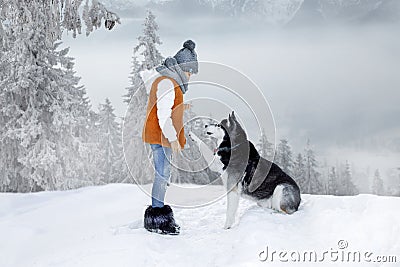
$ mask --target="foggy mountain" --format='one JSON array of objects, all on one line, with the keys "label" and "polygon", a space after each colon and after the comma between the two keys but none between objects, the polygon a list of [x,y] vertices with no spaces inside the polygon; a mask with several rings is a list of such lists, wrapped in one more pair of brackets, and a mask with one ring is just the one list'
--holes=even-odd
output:
[{"label": "foggy mountain", "polygon": [[396,0],[285,0],[276,1],[266,0],[162,0],[106,0],[102,2],[108,7],[126,16],[133,16],[144,11],[144,9],[149,8],[161,11],[165,14],[178,15],[178,16],[209,15],[228,17],[235,17],[239,18],[264,21],[268,24],[278,25],[295,24],[304,23],[309,24],[329,22],[355,22],[400,21],[400,2]]}]

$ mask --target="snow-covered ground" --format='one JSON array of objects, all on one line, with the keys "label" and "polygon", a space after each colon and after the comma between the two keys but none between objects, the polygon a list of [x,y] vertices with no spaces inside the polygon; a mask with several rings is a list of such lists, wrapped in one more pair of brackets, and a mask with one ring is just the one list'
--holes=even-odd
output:
[{"label": "snow-covered ground", "polygon": [[[225,198],[209,206],[192,209],[174,208],[175,216],[182,229],[180,236],[165,236],[149,233],[142,226],[142,218],[145,207],[149,202],[149,198],[135,185],[112,184],[104,186],[83,188],[76,190],[57,192],[46,192],[27,194],[0,193],[0,267],[17,266],[25,267],[34,266],[233,266],[312,266],[309,262],[291,263],[292,256],[301,255],[308,251],[315,251],[321,260],[324,251],[328,251],[323,262],[316,263],[315,266],[400,266],[400,198],[361,195],[353,197],[314,196],[304,195],[300,210],[296,213],[289,216],[260,208],[253,202],[242,200],[238,216],[239,221],[231,230],[223,230],[225,211]],[[361,263],[341,263],[341,252],[361,252]],[[372,262],[379,256],[396,255],[397,263],[380,263]],[[282,250],[288,253],[280,259],[288,259],[289,263],[281,263],[277,254]],[[328,254],[339,251],[339,260],[333,263]],[[370,262],[363,262],[364,253],[369,253]],[[265,258],[267,246],[269,257],[264,262],[259,260]],[[271,264],[271,254],[275,249],[274,259]]]}]

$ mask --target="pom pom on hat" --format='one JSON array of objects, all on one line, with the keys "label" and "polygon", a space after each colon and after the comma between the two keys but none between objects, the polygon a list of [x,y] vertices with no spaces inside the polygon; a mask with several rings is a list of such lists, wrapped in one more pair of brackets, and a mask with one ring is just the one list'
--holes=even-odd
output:
[{"label": "pom pom on hat", "polygon": [[197,55],[194,49],[195,49],[196,45],[192,40],[188,40],[183,43],[183,48],[178,51],[174,57],[180,66],[183,71],[193,73],[198,73],[198,66]]},{"label": "pom pom on hat", "polygon": [[192,51],[195,49],[196,44],[191,40],[188,40],[184,42],[183,47],[188,49]]}]

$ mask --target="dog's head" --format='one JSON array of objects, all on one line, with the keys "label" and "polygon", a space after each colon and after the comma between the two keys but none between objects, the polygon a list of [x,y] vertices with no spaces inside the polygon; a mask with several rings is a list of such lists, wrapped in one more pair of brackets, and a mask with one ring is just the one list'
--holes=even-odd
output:
[{"label": "dog's head", "polygon": [[234,112],[228,115],[228,119],[224,119],[218,124],[213,124],[205,125],[206,130],[206,134],[210,136],[219,140],[228,139],[234,144],[240,143],[246,141],[247,139],[246,133],[236,118]]},{"label": "dog's head", "polygon": [[217,123],[215,124],[209,124],[205,125],[206,134],[210,136],[219,140],[223,140],[227,133],[226,129],[222,126],[222,123]]}]

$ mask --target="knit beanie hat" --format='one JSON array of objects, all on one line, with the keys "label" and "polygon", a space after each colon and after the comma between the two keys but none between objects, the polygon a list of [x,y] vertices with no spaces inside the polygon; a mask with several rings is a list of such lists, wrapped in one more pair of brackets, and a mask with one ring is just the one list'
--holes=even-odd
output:
[{"label": "knit beanie hat", "polygon": [[198,66],[197,55],[195,51],[194,52],[195,47],[195,43],[191,40],[187,40],[183,45],[183,48],[178,51],[174,57],[180,66],[183,71],[193,73],[198,73]]}]

